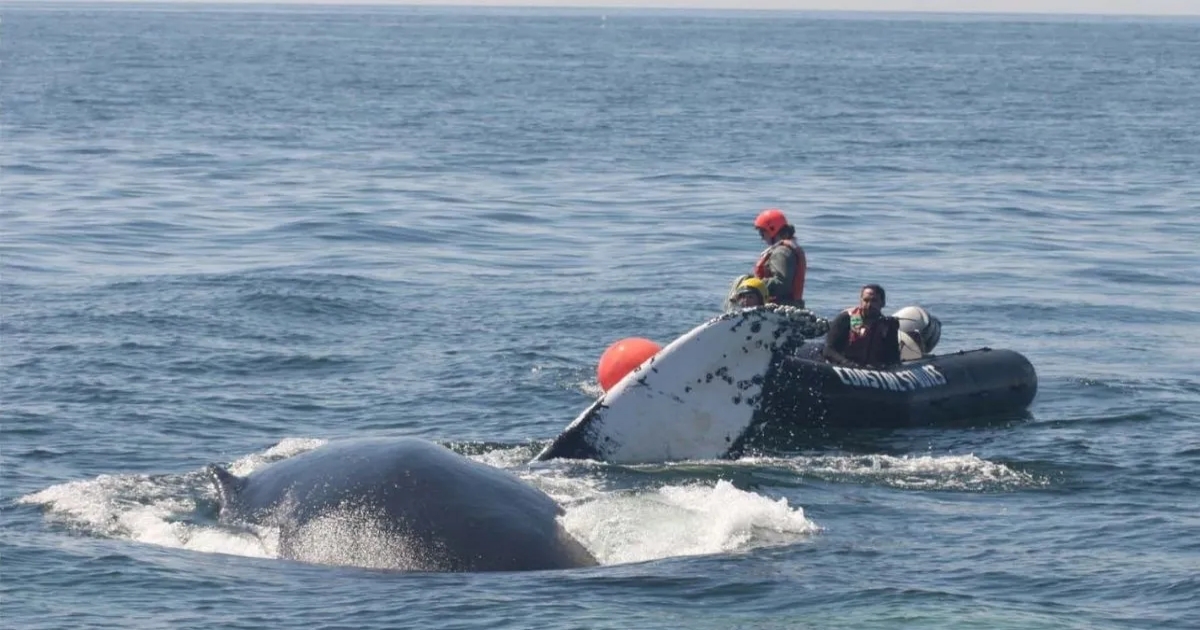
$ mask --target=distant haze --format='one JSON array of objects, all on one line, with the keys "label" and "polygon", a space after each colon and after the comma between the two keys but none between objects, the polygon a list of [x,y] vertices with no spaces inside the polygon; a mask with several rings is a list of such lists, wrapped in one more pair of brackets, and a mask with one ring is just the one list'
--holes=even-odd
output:
[{"label": "distant haze", "polygon": [[277,4],[475,6],[596,7],[710,9],[872,11],[882,12],[1015,13],[1119,15],[1200,15],[1200,0],[274,0],[131,0],[139,1],[192,2],[212,4]]}]

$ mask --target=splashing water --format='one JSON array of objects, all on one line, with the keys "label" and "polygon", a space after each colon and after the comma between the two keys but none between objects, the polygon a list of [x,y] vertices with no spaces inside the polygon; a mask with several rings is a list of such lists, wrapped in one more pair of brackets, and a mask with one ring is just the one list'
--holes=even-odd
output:
[{"label": "splashing water", "polygon": [[802,508],[789,506],[786,499],[775,500],[750,492],[739,490],[727,481],[721,480],[712,485],[667,486],[649,493],[615,493],[570,509],[563,518],[564,526],[583,543],[605,564],[644,561],[668,557],[732,552],[767,545],[795,542],[819,530],[817,525],[805,517]]}]

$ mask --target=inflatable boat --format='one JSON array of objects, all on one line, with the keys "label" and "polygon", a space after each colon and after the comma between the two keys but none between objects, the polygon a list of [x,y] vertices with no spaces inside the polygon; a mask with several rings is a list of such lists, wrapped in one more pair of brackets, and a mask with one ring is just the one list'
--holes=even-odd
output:
[{"label": "inflatable boat", "polygon": [[940,335],[940,323],[915,306],[900,310],[899,315],[914,308],[922,317],[901,319],[901,364],[887,369],[862,369],[830,365],[820,355],[828,322],[805,310],[769,305],[726,313],[691,330],[637,365],[610,387],[536,457],[537,461],[557,458],[588,459],[615,463],[644,463],[680,460],[735,458],[758,449],[780,449],[831,446],[841,437],[866,430],[929,426],[1025,410],[1036,394],[1037,378],[1032,364],[1015,351],[984,348],[939,355],[928,354]]}]

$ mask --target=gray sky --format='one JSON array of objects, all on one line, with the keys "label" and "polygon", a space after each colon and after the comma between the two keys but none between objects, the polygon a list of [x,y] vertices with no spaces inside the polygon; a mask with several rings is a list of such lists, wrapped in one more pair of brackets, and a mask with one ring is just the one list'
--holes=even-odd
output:
[{"label": "gray sky", "polygon": [[447,6],[452,5],[502,6],[615,7],[666,8],[830,10],[851,11],[902,11],[1025,13],[1056,13],[1130,15],[1200,15],[1200,0],[167,0],[165,1],[243,4],[372,4]]}]

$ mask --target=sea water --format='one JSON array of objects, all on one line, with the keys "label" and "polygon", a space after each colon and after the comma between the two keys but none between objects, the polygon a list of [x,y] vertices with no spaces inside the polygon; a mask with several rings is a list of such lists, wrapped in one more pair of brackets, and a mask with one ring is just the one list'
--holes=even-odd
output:
[{"label": "sea water", "polygon": [[[1200,255],[1200,21],[1184,19],[562,10],[4,3],[0,10],[0,439],[0,621],[10,628],[1184,628],[1200,626]],[[807,304],[825,317],[854,304],[864,282],[886,286],[889,310],[920,303],[944,321],[940,351],[987,346],[1019,350],[1038,368],[1040,390],[1026,417],[994,423],[889,433],[826,449],[637,466],[528,461],[598,395],[593,365],[609,342],[634,335],[667,342],[715,314],[732,278],[748,271],[761,247],[750,222],[766,206],[784,209],[809,257]],[[410,574],[278,560],[277,532],[221,525],[203,467],[220,462],[240,475],[340,437],[421,436],[518,475],[564,504],[563,524],[601,560],[599,568],[528,574]]]}]

